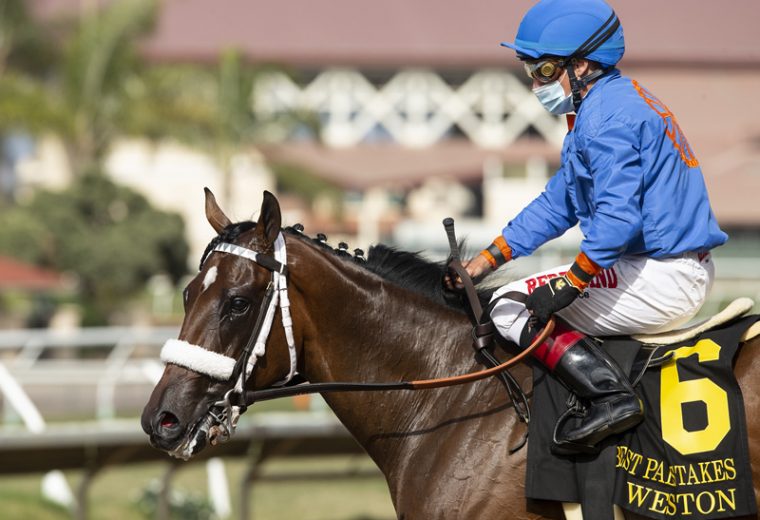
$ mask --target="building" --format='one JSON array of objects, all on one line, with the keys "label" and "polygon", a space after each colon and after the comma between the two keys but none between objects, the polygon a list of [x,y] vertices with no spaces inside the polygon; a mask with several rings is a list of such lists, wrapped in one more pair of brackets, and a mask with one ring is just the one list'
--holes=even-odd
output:
[{"label": "building", "polygon": [[[557,162],[565,122],[546,113],[535,100],[519,64],[498,42],[514,38],[519,21],[532,0],[435,3],[431,0],[348,1],[279,3],[247,0],[220,0],[212,6],[203,0],[164,0],[154,35],[144,47],[145,56],[156,62],[214,63],[225,48],[238,48],[253,62],[284,67],[261,80],[252,94],[252,106],[262,118],[295,109],[317,112],[322,128],[316,140],[295,133],[260,149],[268,160],[293,163],[313,171],[347,191],[344,234],[355,235],[358,245],[389,239],[404,248],[442,252],[446,241],[439,222],[442,215],[457,216],[460,230],[475,249],[491,240],[501,226],[541,189]],[[750,262],[760,250],[760,206],[754,202],[756,188],[760,188],[760,122],[753,103],[760,84],[760,37],[753,25],[760,15],[760,4],[751,0],[739,0],[726,4],[685,0],[624,2],[611,0],[624,26],[628,50],[619,67],[655,93],[676,115],[703,167],[717,217],[735,239],[723,251],[724,279],[758,279]],[[577,244],[578,236],[570,234],[565,241],[546,248],[523,268],[529,270],[567,258]],[[725,294],[738,290],[760,293],[760,282],[736,287],[726,280]],[[41,9],[52,12],[65,1],[37,0]],[[246,201],[259,200],[256,191],[245,194]]]}]

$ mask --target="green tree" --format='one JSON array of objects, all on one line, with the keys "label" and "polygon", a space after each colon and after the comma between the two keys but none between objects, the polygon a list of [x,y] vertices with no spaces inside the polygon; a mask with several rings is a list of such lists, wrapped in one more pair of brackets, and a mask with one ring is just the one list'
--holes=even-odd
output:
[{"label": "green tree", "polygon": [[43,74],[57,57],[57,49],[50,35],[50,31],[43,31],[30,14],[27,0],[0,0],[0,76],[8,65],[34,75]]},{"label": "green tree", "polygon": [[50,27],[30,18],[24,0],[3,0],[0,7],[0,135],[12,131],[24,131],[36,134],[51,132],[60,137],[65,144],[73,172],[77,174],[102,171],[102,162],[112,143],[127,128],[136,128],[131,116],[134,103],[140,101],[133,91],[140,80],[143,65],[137,54],[135,46],[140,37],[149,34],[156,12],[156,0],[131,0],[127,2],[112,2],[105,8],[85,12],[78,21],[61,24],[56,36],[62,43],[55,46],[48,35]]},{"label": "green tree", "polygon": [[73,34],[65,48],[60,76],[63,98],[73,117],[72,131],[67,137],[66,142],[70,149],[70,159],[76,172],[100,171],[106,154],[115,140],[129,127],[132,109],[135,103],[135,96],[129,87],[139,82],[143,67],[136,50],[136,43],[140,38],[149,34],[152,28],[157,6],[155,0],[131,0],[126,2],[112,2],[106,9],[96,9],[83,15],[80,20],[78,28]]},{"label": "green tree", "polygon": [[303,112],[294,112],[282,115],[273,120],[261,120],[254,112],[252,96],[258,77],[269,69],[249,64],[237,49],[228,49],[222,53],[217,64],[212,67],[173,65],[149,68],[143,76],[142,102],[135,104],[136,110],[132,112],[133,130],[156,138],[169,135],[196,148],[204,150],[215,159],[222,176],[222,192],[218,194],[221,201],[229,200],[231,185],[231,161],[235,154],[266,142],[273,134],[280,138],[297,126],[316,132],[316,116]]},{"label": "green tree", "polygon": [[[102,178],[104,159],[117,138],[129,135],[146,136],[157,141],[168,136],[203,149],[216,158],[223,175],[221,198],[227,199],[230,192],[230,164],[233,154],[260,143],[274,125],[281,135],[297,124],[315,128],[314,119],[298,113],[264,123],[255,117],[251,96],[259,69],[252,66],[234,49],[223,53],[217,66],[147,65],[140,57],[136,44],[151,31],[158,7],[157,0],[132,0],[107,3],[92,11],[82,11],[78,20],[57,23],[52,41],[49,22],[35,21],[27,12],[25,0],[0,0],[0,141],[6,132],[53,133],[64,143],[76,179],[73,187],[61,193],[40,192],[28,206],[8,208],[2,215],[4,224],[0,232],[0,249],[38,264],[79,273],[84,298],[110,311],[152,274],[164,270],[175,277],[184,272],[187,251],[179,218],[146,209],[146,200]],[[304,172],[289,169],[286,184],[304,187]]]},{"label": "green tree", "polygon": [[[251,98],[257,75],[265,69],[251,66],[234,48],[223,52],[216,66],[146,65],[135,48],[138,41],[151,32],[158,7],[156,0],[134,0],[110,3],[104,8],[83,12],[79,20],[68,24],[59,23],[56,32],[63,45],[50,46],[48,23],[36,22],[27,14],[24,0],[2,0],[6,22],[0,23],[0,133],[21,130],[35,134],[50,132],[60,137],[67,150],[72,171],[77,174],[102,171],[104,159],[115,140],[125,135],[146,136],[155,140],[170,137],[205,150],[216,159],[223,176],[221,199],[227,201],[230,190],[230,162],[235,153],[258,144],[274,129],[281,136],[297,125],[314,129],[316,117],[301,113],[292,113],[264,123],[255,117]],[[1,72],[7,60],[6,73]]]},{"label": "green tree", "polygon": [[167,273],[176,283],[186,272],[186,264],[189,248],[184,237],[184,223],[179,215],[160,211],[152,207],[144,197],[128,188],[116,185],[103,175],[83,175],[67,189],[59,192],[39,191],[29,203],[4,212],[4,224],[0,229],[0,252],[24,259],[39,265],[75,274],[78,278],[81,297],[90,309],[98,309],[101,321],[131,298],[139,294],[146,281],[156,273]]}]

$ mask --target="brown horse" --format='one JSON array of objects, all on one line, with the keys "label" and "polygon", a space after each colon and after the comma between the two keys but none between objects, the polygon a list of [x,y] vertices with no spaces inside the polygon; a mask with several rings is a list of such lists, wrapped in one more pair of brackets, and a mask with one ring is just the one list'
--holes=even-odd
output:
[{"label": "brown horse", "polygon": [[[415,255],[377,247],[364,265],[291,230],[284,232],[297,371],[310,382],[350,381],[381,382],[435,378],[471,372],[482,368],[474,359],[468,318],[464,311],[446,303],[440,287],[444,266],[425,262]],[[528,513],[524,491],[526,450],[508,454],[525,432],[500,384],[492,378],[472,384],[425,391],[330,393],[323,395],[332,410],[369,454],[386,477],[398,519],[516,519],[549,517]],[[258,223],[232,224],[207,190],[205,215],[219,236],[209,246],[199,273],[185,290],[185,318],[179,337],[194,349],[198,346],[237,360],[248,343],[265,290],[272,277],[271,270],[237,254],[209,253],[221,241],[271,256],[281,229],[279,204],[271,194],[265,193]],[[208,439],[197,435],[198,425],[207,420],[209,408],[231,388],[231,384],[169,362],[142,415],[142,425],[154,446],[172,452],[195,436],[193,454],[203,447]],[[249,389],[268,388],[288,375],[291,361],[280,313],[277,309],[272,330],[246,384]],[[756,458],[760,456],[760,401],[751,383],[760,380],[760,363],[747,344],[738,357],[735,369],[745,396],[754,482],[760,483]],[[522,366],[514,373],[519,381],[529,381],[530,369]]]}]

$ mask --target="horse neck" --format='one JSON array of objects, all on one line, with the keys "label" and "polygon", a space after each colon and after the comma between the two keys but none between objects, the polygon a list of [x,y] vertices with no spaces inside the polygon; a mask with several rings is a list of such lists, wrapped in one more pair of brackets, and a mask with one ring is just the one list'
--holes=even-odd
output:
[{"label": "horse neck", "polygon": [[[301,368],[309,381],[393,382],[434,378],[469,372],[477,368],[470,345],[470,326],[466,316],[380,278],[362,268],[322,252],[306,244],[292,248],[300,258],[290,271],[294,293],[292,306],[306,309],[303,337],[305,366]],[[400,451],[413,449],[410,443],[400,441],[375,447],[372,442],[380,436],[396,435],[401,440],[406,434],[445,421],[453,403],[469,401],[477,390],[473,385],[445,389],[445,406],[441,406],[441,391],[398,391],[325,394],[325,399],[336,414],[382,468],[386,461],[405,457]],[[410,435],[407,440],[418,443],[420,435]]]}]

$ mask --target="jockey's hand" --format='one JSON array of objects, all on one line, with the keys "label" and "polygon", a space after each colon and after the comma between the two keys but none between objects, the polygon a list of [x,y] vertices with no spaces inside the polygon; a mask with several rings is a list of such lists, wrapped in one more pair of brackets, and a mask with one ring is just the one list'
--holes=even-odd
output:
[{"label": "jockey's hand", "polygon": [[[491,264],[481,255],[479,255],[462,263],[465,270],[476,284],[481,278],[487,274],[493,269]],[[449,269],[444,278],[444,287],[450,290],[459,289],[463,289],[464,287],[462,280],[453,269]]]},{"label": "jockey's hand", "polygon": [[567,274],[563,276],[552,278],[545,285],[537,287],[528,297],[526,303],[526,307],[541,324],[546,324],[553,314],[571,304],[581,293],[581,289],[577,287],[568,279]]}]

